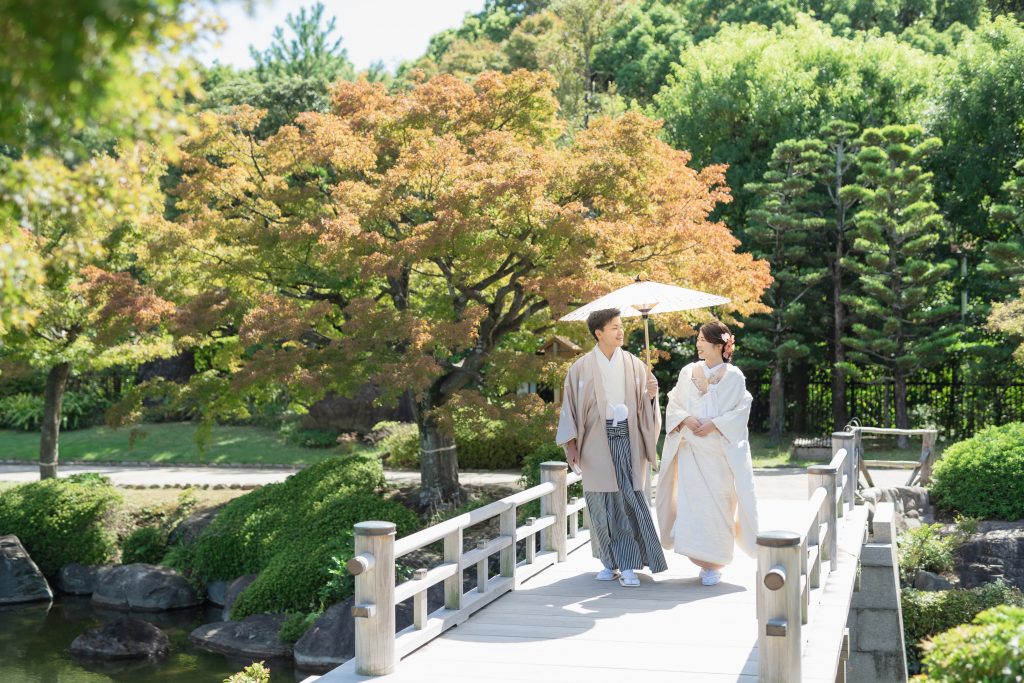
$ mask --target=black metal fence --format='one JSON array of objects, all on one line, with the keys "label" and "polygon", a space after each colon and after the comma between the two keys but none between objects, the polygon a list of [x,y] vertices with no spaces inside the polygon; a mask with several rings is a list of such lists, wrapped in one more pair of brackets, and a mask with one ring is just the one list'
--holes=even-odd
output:
[{"label": "black metal fence", "polygon": [[[907,384],[907,399],[910,427],[937,427],[945,438],[952,440],[967,438],[984,427],[1024,420],[1024,373],[987,379],[967,375],[961,368],[952,367],[915,375]],[[813,371],[805,388],[787,388],[787,429],[793,430],[796,415],[800,415],[806,432],[812,434],[830,434],[832,430],[832,391],[829,370]],[[848,379],[846,393],[847,416],[859,418],[861,424],[884,427],[895,427],[895,408],[892,383],[887,381],[856,381]],[[748,376],[748,387],[754,398],[750,423],[752,431],[768,431],[770,378],[765,375]]]}]

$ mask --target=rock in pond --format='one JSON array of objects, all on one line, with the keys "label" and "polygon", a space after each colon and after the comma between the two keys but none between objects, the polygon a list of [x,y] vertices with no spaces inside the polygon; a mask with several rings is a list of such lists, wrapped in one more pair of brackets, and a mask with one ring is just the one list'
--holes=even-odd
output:
[{"label": "rock in pond", "polygon": [[215,622],[198,627],[190,633],[189,638],[192,642],[206,649],[223,654],[255,658],[280,659],[290,659],[292,655],[292,647],[278,639],[277,634],[286,617],[282,614],[258,614],[247,617],[241,621],[227,621]]},{"label": "rock in pond", "polygon": [[[324,673],[339,666],[354,656],[354,621],[351,612],[355,597],[351,597],[328,608],[295,644],[294,655],[296,666],[301,670],[316,673]],[[411,599],[396,605],[396,631],[400,631],[413,623],[413,609]],[[436,584],[428,589],[428,609],[433,610],[442,606],[444,599],[444,584]]]},{"label": "rock in pond", "polygon": [[207,587],[206,596],[209,602],[219,607],[224,607],[226,600],[227,591],[229,582],[221,580],[211,582]]},{"label": "rock in pond", "polygon": [[123,617],[78,636],[72,643],[70,649],[72,655],[79,658],[106,660],[141,659],[154,659],[166,656],[169,652],[169,638],[162,630],[143,620]]},{"label": "rock in pond", "polygon": [[62,592],[74,595],[91,595],[94,591],[99,576],[110,569],[111,565],[83,565],[76,563],[71,563],[61,568],[57,577],[57,588]]},{"label": "rock in pond", "polygon": [[224,598],[222,617],[224,621],[230,620],[230,610],[240,594],[254,582],[258,575],[256,574],[250,574],[238,578],[230,582],[227,586]]},{"label": "rock in pond", "polygon": [[53,593],[46,579],[24,548],[16,535],[0,536],[0,605],[14,604],[44,600],[52,600]]},{"label": "rock in pond", "polygon": [[169,568],[139,563],[112,567],[98,576],[92,599],[93,605],[123,610],[160,611],[196,606],[202,602],[196,592],[184,577]]}]

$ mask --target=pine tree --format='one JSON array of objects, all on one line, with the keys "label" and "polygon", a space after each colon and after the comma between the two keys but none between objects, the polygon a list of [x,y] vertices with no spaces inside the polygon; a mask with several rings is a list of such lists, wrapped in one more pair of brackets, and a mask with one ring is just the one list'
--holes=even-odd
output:
[{"label": "pine tree", "polygon": [[[893,386],[897,428],[908,428],[907,381],[911,373],[939,361],[958,337],[958,326],[950,320],[957,312],[943,281],[953,268],[953,261],[938,261],[936,250],[945,224],[932,197],[932,175],[922,169],[927,159],[942,143],[936,138],[924,138],[922,127],[893,125],[866,130],[861,137],[862,148],[856,157],[861,170],[857,184],[844,189],[843,196],[860,200],[860,208],[854,217],[855,237],[851,256],[844,262],[857,277],[860,293],[843,297],[854,319],[851,335],[844,340],[850,350],[851,361],[878,368]],[[845,368],[856,374],[858,368],[846,363]],[[902,437],[900,447],[906,447],[906,437]]]},{"label": "pine tree", "polygon": [[852,226],[851,218],[859,200],[856,195],[843,192],[843,188],[852,184],[856,168],[855,159],[860,148],[857,140],[859,131],[855,123],[834,119],[821,128],[819,135],[826,148],[821,178],[828,198],[826,235],[828,239],[827,255],[831,284],[829,300],[831,307],[831,371],[833,428],[838,431],[845,426],[849,417],[846,411],[846,373],[844,367],[846,352],[844,340],[847,330],[847,317],[843,297],[850,277],[843,264],[848,251]]},{"label": "pine tree", "polygon": [[784,430],[786,418],[785,374],[795,361],[805,358],[810,354],[814,326],[808,324],[808,302],[815,297],[812,290],[828,276],[820,257],[825,220],[818,214],[824,199],[814,191],[816,179],[825,159],[826,146],[818,140],[787,140],[776,146],[762,182],[747,186],[759,197],[759,205],[749,215],[753,221],[746,232],[756,255],[771,262],[774,281],[761,299],[772,309],[770,313],[750,319],[745,344],[769,357],[768,366],[771,370],[769,421],[770,440],[777,444]]}]

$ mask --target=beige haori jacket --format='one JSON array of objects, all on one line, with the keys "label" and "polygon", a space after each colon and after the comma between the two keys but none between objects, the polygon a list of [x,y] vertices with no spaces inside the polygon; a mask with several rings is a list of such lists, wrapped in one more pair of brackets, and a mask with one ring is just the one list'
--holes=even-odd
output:
[{"label": "beige haori jacket", "polygon": [[[602,352],[595,346],[594,350],[575,361],[570,368],[565,380],[556,443],[561,446],[575,438],[581,457],[580,466],[582,473],[584,490],[590,492],[614,492],[618,489],[606,431],[606,413],[607,401],[597,354]],[[657,465],[657,443],[660,433],[661,419],[657,396],[648,396],[646,386],[651,375],[643,362],[632,354],[622,351],[625,376],[625,404],[628,410],[628,424],[631,450],[633,490],[644,491],[647,469],[646,464]]]}]

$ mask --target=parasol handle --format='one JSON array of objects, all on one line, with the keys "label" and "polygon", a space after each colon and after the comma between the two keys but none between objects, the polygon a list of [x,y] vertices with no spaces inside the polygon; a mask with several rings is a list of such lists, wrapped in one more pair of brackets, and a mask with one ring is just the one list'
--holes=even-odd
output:
[{"label": "parasol handle", "polygon": [[642,316],[644,323],[645,349],[646,353],[646,361],[649,372],[652,366],[651,361],[649,336],[648,321],[649,315],[646,313],[642,313]]}]

